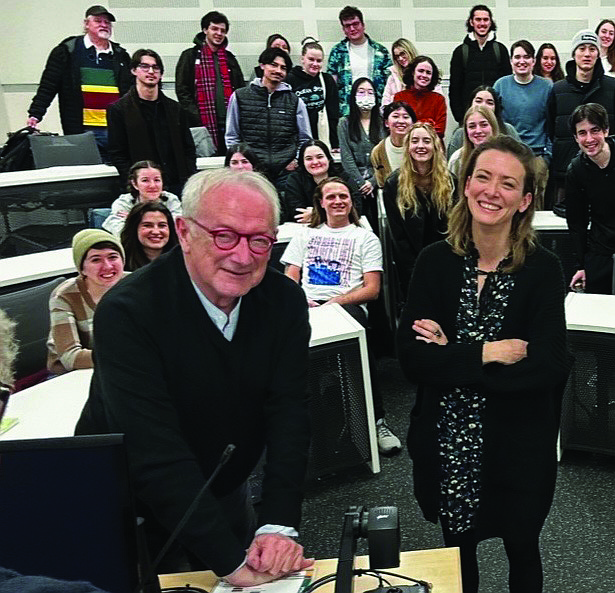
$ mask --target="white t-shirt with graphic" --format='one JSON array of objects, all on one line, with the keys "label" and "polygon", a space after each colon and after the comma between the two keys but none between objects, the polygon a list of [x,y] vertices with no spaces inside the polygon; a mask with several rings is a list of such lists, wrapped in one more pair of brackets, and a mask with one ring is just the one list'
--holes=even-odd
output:
[{"label": "white t-shirt with graphic", "polygon": [[383,271],[382,262],[382,251],[379,239],[373,232],[352,224],[339,228],[332,228],[324,224],[316,228],[304,227],[292,238],[280,261],[286,265],[292,265],[302,268],[302,277],[301,284],[309,300],[324,301],[363,286],[363,277],[366,272]]}]

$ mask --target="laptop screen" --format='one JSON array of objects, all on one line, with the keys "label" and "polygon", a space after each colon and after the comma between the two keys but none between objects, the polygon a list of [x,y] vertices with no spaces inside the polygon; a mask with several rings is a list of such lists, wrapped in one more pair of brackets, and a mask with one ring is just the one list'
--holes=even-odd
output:
[{"label": "laptop screen", "polygon": [[3,566],[27,575],[41,575],[69,580],[85,580],[105,590],[117,593],[133,593],[138,585],[138,572],[135,521],[128,479],[127,464],[122,435],[100,435],[62,438],[10,441],[0,441],[0,561]]}]

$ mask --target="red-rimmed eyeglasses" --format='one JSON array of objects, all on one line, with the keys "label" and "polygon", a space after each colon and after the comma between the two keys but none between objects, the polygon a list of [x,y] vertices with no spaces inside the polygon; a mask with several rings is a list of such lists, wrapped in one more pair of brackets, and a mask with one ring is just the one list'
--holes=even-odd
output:
[{"label": "red-rimmed eyeglasses", "polygon": [[238,233],[230,229],[210,229],[191,217],[185,217],[212,236],[214,243],[219,249],[227,251],[232,249],[237,246],[241,238],[245,237],[249,248],[254,254],[261,255],[268,253],[277,239],[273,236],[261,233],[253,234],[248,234]]}]

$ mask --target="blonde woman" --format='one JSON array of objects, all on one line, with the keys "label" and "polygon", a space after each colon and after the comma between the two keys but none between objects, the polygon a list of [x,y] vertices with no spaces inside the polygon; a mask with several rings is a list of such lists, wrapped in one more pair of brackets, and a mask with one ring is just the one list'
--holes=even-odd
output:
[{"label": "blonde woman", "polygon": [[434,128],[429,123],[419,122],[412,125],[404,141],[405,153],[400,169],[392,173],[384,184],[383,197],[393,243],[393,254],[403,295],[405,293],[416,258],[423,247],[442,239],[446,231],[448,211],[452,203],[453,186],[440,140]]},{"label": "blonde woman", "polygon": [[389,67],[390,74],[387,80],[383,95],[382,103],[382,107],[393,102],[395,93],[404,90],[405,86],[403,79],[403,72],[407,67],[417,56],[418,52],[414,45],[407,39],[401,38],[394,42],[391,49],[393,65]]},{"label": "blonde woman", "polygon": [[458,179],[474,148],[485,142],[490,138],[499,134],[499,126],[494,111],[485,106],[477,105],[473,105],[466,112],[463,123],[464,137],[463,146],[452,154],[448,162],[449,169],[456,179]]}]

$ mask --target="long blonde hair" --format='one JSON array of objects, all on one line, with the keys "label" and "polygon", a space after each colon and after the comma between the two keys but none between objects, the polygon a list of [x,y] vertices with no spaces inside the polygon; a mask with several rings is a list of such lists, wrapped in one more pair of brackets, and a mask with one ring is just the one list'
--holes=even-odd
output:
[{"label": "long blonde hair", "polygon": [[409,60],[408,61],[409,64],[415,59],[418,54],[418,52],[412,42],[405,38],[401,38],[392,43],[391,53],[392,61],[394,70],[398,75],[401,80],[403,76],[403,71],[394,56],[394,50],[397,48],[404,50],[408,55]]},{"label": "long blonde hair", "polygon": [[409,152],[411,139],[414,131],[421,128],[425,130],[431,138],[433,149],[430,174],[431,182],[430,200],[440,216],[446,215],[452,203],[453,185],[451,180],[441,142],[434,129],[428,122],[417,122],[411,126],[409,131],[404,140],[404,153],[398,180],[397,204],[402,214],[409,209],[412,215],[418,214],[420,206],[416,193],[416,183],[419,176]]},{"label": "long blonde hair", "polygon": [[[448,235],[447,239],[455,253],[459,255],[465,255],[469,254],[472,242],[472,217],[468,205],[468,200],[465,194],[465,186],[467,181],[473,174],[479,155],[488,150],[495,150],[513,155],[523,166],[525,173],[522,191],[524,195],[531,192],[533,198],[536,192],[535,163],[534,155],[528,147],[508,136],[498,135],[477,147],[471,154],[468,162],[459,179],[458,201],[451,211],[448,221]],[[527,254],[534,250],[536,243],[536,238],[532,223],[533,216],[536,208],[536,200],[532,199],[527,209],[523,212],[514,213],[510,233],[511,251],[512,257],[510,263],[503,268],[504,273],[514,272],[523,266]]]}]

